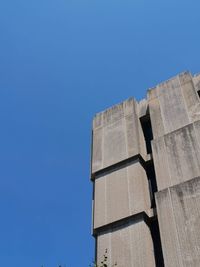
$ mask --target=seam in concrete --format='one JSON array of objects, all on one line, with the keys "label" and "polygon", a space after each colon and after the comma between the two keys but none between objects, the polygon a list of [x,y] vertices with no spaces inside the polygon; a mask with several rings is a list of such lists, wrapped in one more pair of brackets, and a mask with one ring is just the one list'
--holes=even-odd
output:
[{"label": "seam in concrete", "polygon": [[191,122],[191,123],[183,125],[183,126],[172,131],[163,135],[153,139],[152,141],[155,141],[164,137],[172,134],[181,130],[182,128],[189,127],[189,126],[194,124],[194,122]]},{"label": "seam in concrete", "polygon": [[150,221],[154,219],[156,215],[154,213],[150,218],[145,211],[143,211],[136,214],[129,216],[125,217],[121,219],[107,224],[94,229],[93,230],[93,236],[97,236],[97,235],[102,233],[108,230],[111,230],[111,228],[113,232],[117,230],[118,227],[122,227],[123,228],[125,224],[131,223],[132,224],[137,223],[143,221],[149,226],[150,226]]},{"label": "seam in concrete", "polygon": [[130,164],[139,162],[144,169],[147,161],[149,161],[152,159],[148,159],[146,162],[143,158],[140,154],[138,154],[133,156],[118,162],[114,164],[97,171],[92,174],[91,175],[91,180],[94,181],[96,179],[98,179],[105,175],[110,173],[115,172],[115,171],[125,167]]}]

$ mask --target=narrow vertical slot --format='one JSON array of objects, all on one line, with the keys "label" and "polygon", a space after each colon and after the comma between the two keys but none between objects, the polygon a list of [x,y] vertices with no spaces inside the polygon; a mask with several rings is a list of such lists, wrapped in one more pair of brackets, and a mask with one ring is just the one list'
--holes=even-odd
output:
[{"label": "narrow vertical slot", "polygon": [[[151,221],[150,225],[150,229],[152,237],[153,242],[155,259],[157,267],[164,267],[164,262],[162,248],[160,236],[159,226],[158,224],[158,220],[156,217]],[[148,180],[149,184],[149,189],[151,200],[151,208],[155,208],[156,207],[155,198],[155,192],[157,192],[158,191],[157,186],[156,177],[153,160],[152,157],[150,160],[145,163],[145,167]],[[152,153],[151,141],[153,140],[153,135],[150,117],[150,115],[148,114],[140,118],[140,121],[143,132],[144,137],[146,144],[147,155]]]},{"label": "narrow vertical slot", "polygon": [[144,137],[146,144],[147,154],[148,154],[152,153],[151,142],[151,141],[153,138],[153,136],[151,124],[150,115],[148,114],[140,118],[140,122],[142,127]]},{"label": "narrow vertical slot", "polygon": [[152,237],[154,249],[155,260],[156,264],[157,267],[164,267],[164,260],[163,255],[161,242],[160,235],[159,227],[157,218],[151,221],[150,229]]},{"label": "narrow vertical slot", "polygon": [[155,172],[154,167],[153,160],[149,160],[151,161],[146,162],[146,168],[145,166],[147,177],[149,182],[149,186],[151,199],[151,208],[154,208],[155,206],[155,198],[154,193],[158,191],[157,189],[157,185]]},{"label": "narrow vertical slot", "polygon": [[[157,192],[157,187],[156,178],[153,161],[152,159],[148,161],[147,161],[145,165],[145,167],[148,179],[149,185],[149,189],[151,200],[151,207],[154,208],[155,206],[155,200],[154,193]],[[139,119],[141,120],[140,121],[143,132],[144,137],[146,144],[147,155],[152,153],[151,141],[153,140],[153,135],[150,117],[149,113]]]}]

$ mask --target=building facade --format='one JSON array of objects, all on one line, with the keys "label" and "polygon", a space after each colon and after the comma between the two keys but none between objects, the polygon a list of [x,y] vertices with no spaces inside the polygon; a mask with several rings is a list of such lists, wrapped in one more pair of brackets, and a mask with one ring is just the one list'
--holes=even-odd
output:
[{"label": "building facade", "polygon": [[193,76],[188,72],[184,72],[173,78],[158,85],[152,89],[148,90],[147,98],[139,102],[131,98],[96,115],[93,120],[92,139],[91,177],[93,184],[93,234],[96,240],[96,258],[98,263],[101,261],[106,249],[108,254],[108,265],[111,266],[117,262],[118,267],[153,267],[157,266],[176,267],[200,267],[200,97],[200,75]]}]

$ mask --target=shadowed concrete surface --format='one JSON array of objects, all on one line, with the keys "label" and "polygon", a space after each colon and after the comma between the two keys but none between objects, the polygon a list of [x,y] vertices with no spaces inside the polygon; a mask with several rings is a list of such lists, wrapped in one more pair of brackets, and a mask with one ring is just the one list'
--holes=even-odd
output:
[{"label": "shadowed concrete surface", "polygon": [[96,239],[96,252],[97,262],[100,262],[106,249],[108,250],[108,261],[112,266],[116,261],[119,267],[188,266],[200,266],[200,179],[195,177],[200,176],[200,102],[199,98],[200,92],[200,75],[193,76],[188,72],[184,72],[148,90],[147,98],[139,102],[131,98],[96,115],[93,120],[91,178],[93,183],[93,233]]}]

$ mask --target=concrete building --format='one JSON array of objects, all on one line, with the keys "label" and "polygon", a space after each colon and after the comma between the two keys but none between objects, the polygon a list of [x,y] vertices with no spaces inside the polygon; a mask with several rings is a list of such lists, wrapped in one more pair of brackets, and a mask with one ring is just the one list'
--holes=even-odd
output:
[{"label": "concrete building", "polygon": [[106,249],[108,253],[108,263],[111,267],[116,261],[118,267],[152,267],[156,266],[177,267],[200,267],[200,97],[200,75],[193,76],[188,72],[184,72],[173,78],[158,85],[152,89],[148,90],[147,98],[139,102],[131,98],[96,115],[93,119],[91,177],[93,184],[93,234],[96,239],[96,254],[97,262],[100,262]]}]

